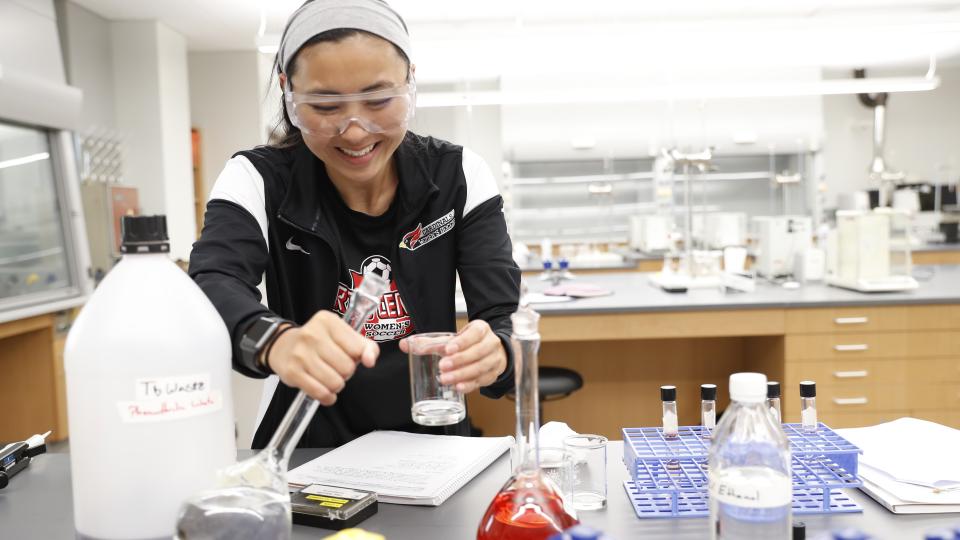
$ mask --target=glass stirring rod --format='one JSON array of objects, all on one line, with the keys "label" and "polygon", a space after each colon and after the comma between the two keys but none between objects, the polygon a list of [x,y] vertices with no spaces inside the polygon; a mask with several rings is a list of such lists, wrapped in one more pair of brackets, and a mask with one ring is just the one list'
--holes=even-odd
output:
[{"label": "glass stirring rod", "polygon": [[[276,477],[270,480],[280,480],[273,486],[284,492],[287,488],[285,474],[290,455],[312,419],[320,403],[300,390],[295,398],[267,446],[254,459],[264,457],[274,465],[271,469],[278,470],[283,478]],[[364,323],[379,305],[381,297],[388,287],[388,283],[379,274],[369,271],[365,274],[359,287],[353,291],[343,318],[354,330],[359,331]],[[263,478],[247,478],[246,471],[229,468],[224,473],[228,476],[232,473],[240,473],[236,481],[243,484],[262,485]],[[220,478],[228,484],[232,483],[229,478]]]},{"label": "glass stirring rod", "polygon": [[[289,458],[319,406],[319,402],[299,391],[267,446],[251,458],[237,463],[218,472],[220,487],[196,494],[185,501],[178,516],[176,540],[258,540],[264,537],[279,540],[289,539],[291,535],[292,518],[290,498],[288,494],[287,473]],[[386,291],[388,284],[380,275],[368,271],[351,296],[344,319],[354,330],[359,331],[372,312],[379,307],[381,295]]]}]

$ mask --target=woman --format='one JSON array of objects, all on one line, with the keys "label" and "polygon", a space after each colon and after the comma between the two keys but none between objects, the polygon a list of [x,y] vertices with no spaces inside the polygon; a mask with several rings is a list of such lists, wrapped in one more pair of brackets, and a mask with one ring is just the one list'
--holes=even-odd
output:
[{"label": "woman", "polygon": [[[415,87],[407,28],[398,14],[380,0],[315,0],[306,3],[289,18],[277,56],[278,79],[283,91],[283,139],[279,144],[236,153],[218,177],[207,206],[203,232],[191,255],[190,274],[216,306],[231,333],[234,369],[253,378],[277,374],[282,384],[267,384],[268,406],[262,408],[252,448],[264,447],[300,388],[323,404],[299,444],[306,447],[334,447],[375,429],[426,430],[412,423],[405,337],[413,333],[455,330],[454,290],[459,274],[471,321],[446,347],[441,380],[467,393],[477,389],[488,397],[499,397],[512,387],[513,365],[509,351],[510,315],[516,308],[519,291],[519,270],[513,261],[496,183],[486,164],[475,153],[446,142],[406,131],[414,111]],[[369,267],[381,272],[392,284],[377,312],[365,326],[365,337],[354,332],[340,319],[352,290]],[[468,419],[453,432],[468,434]]]}]

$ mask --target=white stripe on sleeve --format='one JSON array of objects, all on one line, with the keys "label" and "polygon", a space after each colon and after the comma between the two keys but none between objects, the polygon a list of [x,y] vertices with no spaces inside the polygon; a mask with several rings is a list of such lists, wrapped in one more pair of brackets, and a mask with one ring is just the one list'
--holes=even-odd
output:
[{"label": "white stripe on sleeve", "polygon": [[242,207],[255,218],[261,229],[265,244],[269,251],[268,232],[268,224],[265,201],[263,177],[246,157],[238,156],[228,160],[224,168],[218,177],[210,194],[209,200],[219,199],[229,201]]},{"label": "white stripe on sleeve", "polygon": [[467,189],[467,195],[463,212],[463,216],[467,215],[476,207],[499,194],[497,182],[486,162],[476,153],[464,147],[462,154],[462,163]]}]

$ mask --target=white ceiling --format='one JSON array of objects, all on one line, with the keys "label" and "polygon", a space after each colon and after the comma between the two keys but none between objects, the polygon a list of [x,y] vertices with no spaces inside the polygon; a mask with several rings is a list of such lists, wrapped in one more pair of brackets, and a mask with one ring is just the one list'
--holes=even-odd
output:
[{"label": "white ceiling", "polygon": [[[942,62],[960,58],[960,0],[593,0],[589,2],[562,0],[390,0],[391,5],[404,16],[410,28],[420,81],[473,80],[549,71],[584,69],[587,74],[664,69],[676,71],[723,66],[739,68],[751,65],[847,67],[895,65],[924,68],[931,53]],[[155,19],[186,36],[190,50],[255,50],[262,19],[267,40],[276,40],[288,16],[303,0],[70,0],[110,20]]]}]

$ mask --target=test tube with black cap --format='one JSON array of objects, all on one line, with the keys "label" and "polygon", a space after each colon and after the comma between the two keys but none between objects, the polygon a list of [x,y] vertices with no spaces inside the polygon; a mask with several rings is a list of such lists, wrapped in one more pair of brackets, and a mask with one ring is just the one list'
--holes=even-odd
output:
[{"label": "test tube with black cap", "polygon": [[801,521],[794,521],[792,525],[792,540],[805,540],[806,534],[805,523]]},{"label": "test tube with black cap", "polygon": [[715,384],[702,384],[700,387],[701,401],[701,412],[702,434],[703,438],[711,438],[716,425],[716,398],[717,388]]},{"label": "test tube with black cap", "polygon": [[816,406],[816,384],[812,381],[802,381],[800,384],[801,408],[801,418],[802,430],[809,433],[817,430],[818,426]]},{"label": "test tube with black cap", "polygon": [[666,438],[674,438],[678,436],[678,416],[676,398],[676,387],[671,385],[660,386],[660,392],[662,404],[662,413],[663,433]]},{"label": "test tube with black cap", "polygon": [[779,382],[775,381],[771,381],[767,383],[767,395],[766,404],[771,413],[774,417],[777,423],[782,423],[781,402],[781,387]]}]

